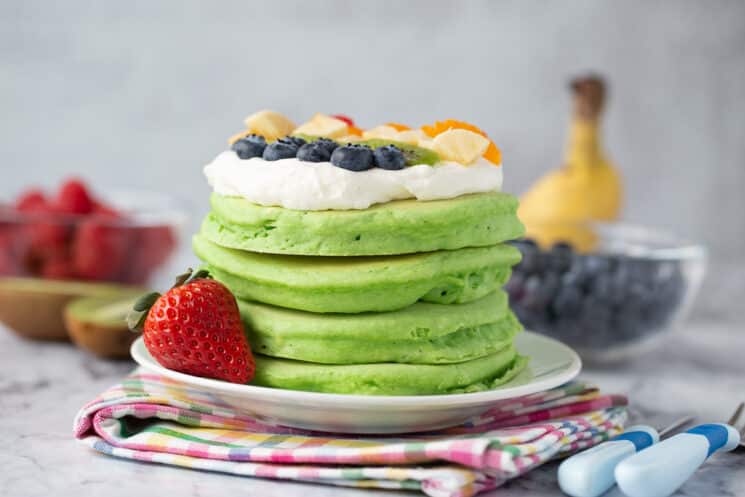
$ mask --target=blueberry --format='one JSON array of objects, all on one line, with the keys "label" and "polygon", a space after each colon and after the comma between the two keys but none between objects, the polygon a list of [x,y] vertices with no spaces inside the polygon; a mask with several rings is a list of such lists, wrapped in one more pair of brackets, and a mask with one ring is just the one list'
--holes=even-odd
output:
[{"label": "blueberry", "polygon": [[330,159],[332,151],[329,150],[328,147],[318,143],[319,142],[311,142],[303,145],[298,149],[297,158],[302,161],[311,162],[328,162]]},{"label": "blueberry", "polygon": [[558,242],[552,246],[548,261],[549,267],[558,272],[564,272],[568,270],[572,263],[572,259],[574,254],[572,247],[568,244],[563,242]]},{"label": "blueberry", "polygon": [[568,318],[579,311],[582,307],[583,293],[577,286],[571,285],[564,285],[559,291],[552,304],[552,309],[555,315]]},{"label": "blueberry", "polygon": [[375,149],[373,153],[376,166],[382,169],[389,170],[399,170],[404,168],[406,161],[403,152],[397,147],[393,145],[386,145]]},{"label": "blueberry", "polygon": [[319,146],[321,146],[328,150],[330,155],[339,145],[336,141],[326,138],[320,138],[313,142],[311,142]]},{"label": "blueberry", "polygon": [[336,166],[345,169],[353,171],[363,171],[372,168],[374,164],[373,153],[371,148],[363,145],[349,144],[344,146],[340,146],[334,150],[331,156],[331,163]]},{"label": "blueberry", "polygon": [[263,136],[252,134],[238,140],[232,144],[231,149],[236,152],[239,158],[243,160],[255,157],[261,157],[267,145]]},{"label": "blueberry", "polygon": [[543,268],[543,258],[538,247],[534,241],[530,239],[521,239],[510,242],[510,243],[521,251],[522,258],[518,265],[513,268],[513,271],[525,274],[532,274],[541,272]]},{"label": "blueberry", "polygon": [[281,139],[278,141],[282,141],[295,144],[298,148],[302,146],[307,143],[306,140],[300,137],[292,136],[287,136]]},{"label": "blueberry", "polygon": [[299,148],[296,142],[287,138],[282,138],[266,146],[266,147],[263,153],[263,159],[270,161],[274,161],[282,159],[291,158],[295,157]]}]

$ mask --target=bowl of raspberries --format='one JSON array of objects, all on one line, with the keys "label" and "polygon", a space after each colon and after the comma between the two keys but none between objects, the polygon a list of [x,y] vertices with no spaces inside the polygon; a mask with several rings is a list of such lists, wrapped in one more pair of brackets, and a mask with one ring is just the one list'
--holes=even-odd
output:
[{"label": "bowl of raspberries", "polygon": [[128,285],[145,285],[155,272],[165,264],[176,248],[179,229],[183,221],[181,213],[171,207],[172,201],[156,195],[137,194],[104,196],[95,194],[79,179],[69,179],[52,192],[35,189],[25,190],[11,202],[0,204],[0,277],[12,277],[116,283]]},{"label": "bowl of raspberries", "polygon": [[706,263],[706,252],[703,246],[689,243],[669,234],[638,226],[618,223],[588,225],[572,229],[563,228],[555,231],[582,233],[585,240],[592,238],[591,250],[578,250],[569,243],[560,240],[548,246],[538,244],[530,237],[511,242],[522,252],[522,261],[516,266],[506,287],[513,310],[526,328],[552,336],[572,346],[588,363],[601,364],[627,360],[653,348],[662,342],[666,332],[673,330],[686,316],[703,279]]}]

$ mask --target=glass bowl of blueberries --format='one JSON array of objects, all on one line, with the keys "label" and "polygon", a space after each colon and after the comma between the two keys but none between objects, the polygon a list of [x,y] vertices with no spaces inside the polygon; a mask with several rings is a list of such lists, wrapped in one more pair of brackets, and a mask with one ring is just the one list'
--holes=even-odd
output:
[{"label": "glass bowl of blueberries", "polygon": [[583,225],[580,230],[592,237],[592,250],[588,252],[575,250],[569,243],[558,242],[549,247],[541,247],[529,238],[511,241],[523,253],[522,261],[516,266],[506,287],[513,310],[526,328],[554,337],[573,347],[587,363],[600,364],[624,361],[659,345],[667,332],[673,330],[686,316],[701,284],[706,266],[706,251],[704,247],[686,242],[670,234],[639,226],[619,223]]}]

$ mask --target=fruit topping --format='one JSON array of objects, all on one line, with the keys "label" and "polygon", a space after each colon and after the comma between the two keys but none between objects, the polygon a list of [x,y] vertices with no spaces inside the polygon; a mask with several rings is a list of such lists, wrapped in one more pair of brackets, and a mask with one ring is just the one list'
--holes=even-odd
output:
[{"label": "fruit topping", "polygon": [[[262,156],[264,160],[273,161],[295,157],[300,147],[298,141],[290,139],[290,137],[282,138],[266,146]],[[296,140],[303,140],[299,138]]]},{"label": "fruit topping", "polygon": [[240,159],[248,159],[256,157],[261,157],[267,145],[264,137],[256,134],[248,134],[248,135],[236,141],[232,144],[231,149],[234,150]]},{"label": "fruit topping", "polygon": [[279,141],[284,141],[289,142],[295,144],[298,148],[306,144],[307,140],[302,137],[296,136],[287,136],[283,138]]},{"label": "fruit topping", "polygon": [[329,154],[333,152],[339,145],[336,141],[330,139],[324,138],[319,138],[313,141],[316,145],[321,146],[325,148],[329,151]]},{"label": "fruit topping", "polygon": [[269,110],[262,110],[247,117],[244,122],[249,130],[253,133],[261,135],[268,141],[273,141],[288,135],[296,128],[295,124],[283,115],[277,112]]},{"label": "fruit topping", "polygon": [[387,145],[373,149],[373,154],[376,166],[382,169],[391,170],[398,170],[403,169],[406,165],[406,160],[401,149],[400,149],[394,145]]},{"label": "fruit topping", "polygon": [[327,115],[318,113],[311,118],[311,120],[305,123],[293,131],[293,135],[305,135],[332,138],[338,138],[349,134],[349,125],[346,121]]},{"label": "fruit topping", "polygon": [[[331,154],[337,146],[336,143],[329,140],[322,141],[321,139],[310,143],[307,143],[298,149],[297,154],[297,158],[306,162],[328,162],[331,158]],[[329,144],[329,142],[334,144],[333,148]]]},{"label": "fruit topping", "polygon": [[343,121],[350,127],[355,127],[355,123],[353,119],[343,114],[334,114],[330,117]]},{"label": "fruit topping", "polygon": [[399,131],[394,139],[401,142],[408,143],[414,145],[422,146],[431,140],[425,133],[418,129],[416,130],[409,130]]},{"label": "fruit topping", "polygon": [[255,362],[244,331],[236,299],[224,285],[212,279],[206,271],[190,271],[178,278],[175,285],[164,295],[153,293],[145,295],[136,302],[128,318],[129,329],[142,331],[145,345],[152,356],[164,367],[178,372],[243,384],[248,383],[254,376]]},{"label": "fruit topping", "polygon": [[383,125],[364,131],[361,136],[365,139],[382,138],[392,139],[396,139],[398,132],[395,128],[385,125]]},{"label": "fruit topping", "polygon": [[232,145],[239,140],[248,136],[255,133],[251,132],[253,131],[248,129],[235,134],[228,138],[228,145]]},{"label": "fruit topping", "polygon": [[471,164],[484,154],[489,146],[490,141],[486,138],[477,133],[463,129],[450,129],[437,135],[434,139],[434,149],[443,159],[456,162],[465,165]]},{"label": "fruit topping", "polygon": [[[444,121],[438,121],[431,125],[425,125],[420,128],[425,134],[432,138],[450,129],[463,129],[477,133],[488,139],[488,136],[479,128],[469,123],[453,119],[449,119]],[[489,146],[483,155],[483,157],[496,165],[501,165],[501,153],[494,143],[490,140]]]},{"label": "fruit topping", "polygon": [[433,165],[440,161],[440,157],[436,152],[418,146],[387,139],[370,139],[360,143],[375,149],[381,147],[388,145],[393,145],[399,149],[403,153],[407,167],[420,164]]},{"label": "fruit topping", "polygon": [[407,131],[411,129],[409,126],[403,124],[391,122],[387,123],[386,122],[386,126],[394,128],[395,130],[400,132],[403,131]]},{"label": "fruit topping", "polygon": [[348,130],[349,136],[360,137],[362,137],[363,133],[363,129],[353,126],[349,126]]},{"label": "fruit topping", "polygon": [[373,150],[366,145],[352,144],[347,145],[337,147],[331,155],[330,161],[335,166],[352,171],[362,171],[370,169],[374,166]]}]

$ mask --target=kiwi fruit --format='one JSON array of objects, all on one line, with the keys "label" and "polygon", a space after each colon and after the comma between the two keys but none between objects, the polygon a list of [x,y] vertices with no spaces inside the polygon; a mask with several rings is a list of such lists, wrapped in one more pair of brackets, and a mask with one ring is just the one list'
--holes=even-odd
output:
[{"label": "kiwi fruit", "polygon": [[70,337],[77,346],[92,353],[97,356],[105,358],[125,358],[129,356],[129,349],[136,336],[127,326],[126,316],[141,293],[126,292],[117,295],[81,298],[72,301],[65,307],[64,314],[65,323]]},{"label": "kiwi fruit", "polygon": [[71,301],[77,298],[88,296],[101,296],[115,294],[121,295],[121,291],[143,291],[134,287],[111,284],[70,281],[48,280],[33,278],[3,277],[0,281],[0,321],[16,334],[29,339],[65,341],[69,339],[63,317],[64,308]]},{"label": "kiwi fruit", "polygon": [[373,139],[363,140],[357,143],[359,144],[366,145],[372,148],[377,148],[388,145],[394,145],[403,152],[407,166],[420,165],[418,164],[434,165],[440,161],[439,155],[434,151],[429,149],[406,143],[380,138]]}]

